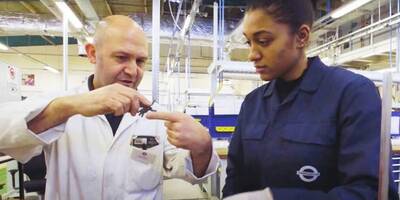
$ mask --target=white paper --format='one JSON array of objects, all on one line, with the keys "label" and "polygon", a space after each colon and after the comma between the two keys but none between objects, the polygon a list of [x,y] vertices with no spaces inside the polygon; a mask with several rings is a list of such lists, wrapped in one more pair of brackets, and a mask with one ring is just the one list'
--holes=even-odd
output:
[{"label": "white paper", "polygon": [[399,131],[400,133],[399,127],[400,117],[396,116],[392,116],[391,119],[391,134],[400,134]]}]

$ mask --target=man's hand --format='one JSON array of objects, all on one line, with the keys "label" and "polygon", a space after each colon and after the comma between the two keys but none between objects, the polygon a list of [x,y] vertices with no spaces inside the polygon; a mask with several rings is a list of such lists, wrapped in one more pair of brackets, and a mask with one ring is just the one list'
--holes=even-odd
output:
[{"label": "man's hand", "polygon": [[273,200],[273,197],[271,192],[269,188],[265,188],[267,189],[248,192],[242,193],[230,196],[226,198],[223,199],[225,200]]},{"label": "man's hand", "polygon": [[116,83],[116,84],[109,85],[86,93],[76,95],[60,97],[55,99],[47,105],[47,107],[37,116],[27,123],[29,129],[33,132],[37,134],[63,123],[70,117],[74,115],[79,114],[86,116],[92,116],[112,113],[117,116],[122,115],[128,112],[134,115],[138,114],[139,107],[151,105],[150,101],[133,89]]},{"label": "man's hand", "polygon": [[146,115],[146,118],[150,119],[165,120],[165,125],[167,129],[168,141],[173,145],[177,147],[185,149],[190,150],[191,156],[193,163],[194,172],[197,177],[200,177],[204,175],[207,169],[212,153],[212,141],[207,129],[198,122],[192,117],[183,113],[179,113],[177,112],[173,113],[161,112],[151,112]]},{"label": "man's hand", "polygon": [[168,140],[170,143],[177,147],[189,150],[194,154],[202,154],[211,150],[211,138],[206,128],[204,127],[193,118],[190,116],[183,113],[179,113],[177,112],[173,113],[161,112],[151,112],[146,115],[146,118],[150,119],[165,120],[165,127],[167,128]]},{"label": "man's hand", "polygon": [[117,116],[124,115],[122,114],[130,112],[133,116],[137,114],[140,107],[143,106],[148,106],[152,103],[142,95],[135,90],[117,83],[115,83],[83,94],[74,96],[73,100],[74,106],[77,111],[77,113],[86,116],[92,116],[112,113]]}]

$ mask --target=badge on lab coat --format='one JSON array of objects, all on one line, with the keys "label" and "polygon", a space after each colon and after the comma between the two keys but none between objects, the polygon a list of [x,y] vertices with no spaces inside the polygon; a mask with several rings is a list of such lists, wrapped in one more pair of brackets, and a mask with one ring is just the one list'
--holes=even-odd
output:
[{"label": "badge on lab coat", "polygon": [[156,151],[152,151],[152,148],[158,145],[159,145],[159,138],[154,136],[140,136],[134,135],[132,138],[131,143],[132,149],[131,158],[139,161],[146,164],[150,164],[153,163],[156,157]]}]

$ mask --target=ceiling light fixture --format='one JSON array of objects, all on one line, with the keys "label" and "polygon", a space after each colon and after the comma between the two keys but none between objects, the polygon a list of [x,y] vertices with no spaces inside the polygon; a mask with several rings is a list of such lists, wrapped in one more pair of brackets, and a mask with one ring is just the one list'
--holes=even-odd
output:
[{"label": "ceiling light fixture", "polygon": [[370,2],[372,0],[354,0],[338,8],[332,12],[330,16],[335,19],[339,18],[349,13]]},{"label": "ceiling light fixture", "polygon": [[61,73],[56,69],[47,65],[45,65],[44,68],[45,69],[53,73],[57,74]]},{"label": "ceiling light fixture", "polygon": [[77,29],[81,29],[83,26],[82,22],[79,19],[68,5],[63,1],[62,1],[55,2],[56,5],[60,11],[61,12],[66,15],[68,19],[72,25],[73,26]]}]

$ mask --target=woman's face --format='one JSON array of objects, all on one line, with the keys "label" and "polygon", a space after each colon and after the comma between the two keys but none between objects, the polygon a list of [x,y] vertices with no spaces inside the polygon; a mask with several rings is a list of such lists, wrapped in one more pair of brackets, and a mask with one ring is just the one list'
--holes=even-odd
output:
[{"label": "woman's face", "polygon": [[303,52],[303,48],[297,48],[296,34],[291,31],[290,26],[286,24],[276,22],[272,17],[267,14],[261,9],[256,9],[247,12],[244,19],[243,26],[243,33],[246,38],[250,49],[249,56],[248,55],[250,61],[254,62],[256,68],[256,72],[260,74],[261,80],[268,81],[278,78],[282,78],[286,80],[291,80],[294,69],[302,57]]}]

